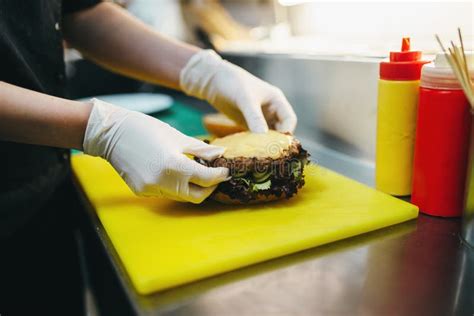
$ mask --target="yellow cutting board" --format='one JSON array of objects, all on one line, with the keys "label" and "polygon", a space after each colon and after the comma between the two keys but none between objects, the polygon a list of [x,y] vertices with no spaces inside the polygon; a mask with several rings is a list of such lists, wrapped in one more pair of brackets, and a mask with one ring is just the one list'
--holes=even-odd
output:
[{"label": "yellow cutting board", "polygon": [[156,198],[144,198],[136,197],[109,164],[100,158],[78,155],[72,158],[73,169],[77,179],[95,210],[137,291],[142,294],[147,294],[280,256],[367,232],[412,219],[417,217],[418,211],[416,206],[376,191],[357,182],[321,167],[309,166],[305,173],[306,185],[294,199],[259,205],[245,206],[227,206],[212,202],[195,205]]}]

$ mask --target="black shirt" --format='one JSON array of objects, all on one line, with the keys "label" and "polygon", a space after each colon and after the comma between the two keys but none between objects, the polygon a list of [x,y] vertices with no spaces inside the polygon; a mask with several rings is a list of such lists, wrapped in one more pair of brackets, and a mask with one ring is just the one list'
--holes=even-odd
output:
[{"label": "black shirt", "polygon": [[[65,97],[65,69],[61,29],[63,16],[93,6],[101,0],[0,0],[0,80],[25,88],[60,97]],[[28,220],[41,205],[48,199],[67,174],[69,169],[68,152],[57,148],[0,141],[0,237],[9,234]]]}]

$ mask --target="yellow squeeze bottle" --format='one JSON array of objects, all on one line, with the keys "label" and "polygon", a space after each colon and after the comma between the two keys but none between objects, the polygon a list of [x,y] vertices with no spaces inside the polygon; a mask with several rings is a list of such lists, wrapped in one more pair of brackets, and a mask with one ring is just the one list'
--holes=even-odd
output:
[{"label": "yellow squeeze bottle", "polygon": [[391,195],[402,196],[410,195],[412,188],[412,180],[414,145],[419,88],[419,83],[422,65],[427,62],[421,60],[421,51],[410,51],[410,38],[403,38],[401,52],[390,52],[390,61],[383,61],[380,65],[380,78],[378,88],[377,138],[376,145],[376,162],[375,179],[377,189]]}]

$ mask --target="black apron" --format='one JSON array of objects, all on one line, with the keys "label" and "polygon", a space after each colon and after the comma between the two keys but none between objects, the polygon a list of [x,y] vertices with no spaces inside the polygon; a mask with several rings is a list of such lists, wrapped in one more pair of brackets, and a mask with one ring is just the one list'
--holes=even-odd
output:
[{"label": "black apron", "polygon": [[[64,14],[69,14],[96,4],[100,0],[0,0],[0,80],[17,86],[60,97],[65,97],[65,68],[63,52],[62,31],[62,19]],[[69,171],[69,155],[67,150],[56,148],[0,141],[0,238],[11,235],[15,231],[25,225],[50,198],[59,185],[65,178]]]}]

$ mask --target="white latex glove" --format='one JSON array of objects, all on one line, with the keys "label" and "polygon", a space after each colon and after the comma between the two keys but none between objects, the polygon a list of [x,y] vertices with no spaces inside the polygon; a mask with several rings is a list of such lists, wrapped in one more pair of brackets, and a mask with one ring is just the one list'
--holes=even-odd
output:
[{"label": "white latex glove", "polygon": [[293,132],[296,126],[297,118],[291,106],[280,89],[265,82],[239,67],[232,64],[222,59],[212,50],[202,50],[191,57],[180,73],[180,87],[187,94],[207,101],[217,109],[239,124],[248,127],[251,132],[262,133],[268,131],[268,126],[281,132]]},{"label": "white latex glove", "polygon": [[200,203],[212,193],[218,183],[224,181],[228,175],[228,168],[208,168],[196,162],[184,154],[191,154],[207,160],[217,158],[223,154],[225,148],[209,145],[199,140],[185,135],[163,122],[142,113],[127,110],[93,98],[93,107],[88,121],[83,144],[84,152],[89,155],[98,156],[108,160],[136,195],[147,196],[162,196],[181,201],[188,201],[194,203]]}]

